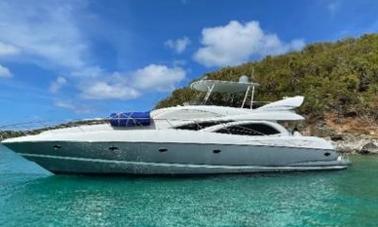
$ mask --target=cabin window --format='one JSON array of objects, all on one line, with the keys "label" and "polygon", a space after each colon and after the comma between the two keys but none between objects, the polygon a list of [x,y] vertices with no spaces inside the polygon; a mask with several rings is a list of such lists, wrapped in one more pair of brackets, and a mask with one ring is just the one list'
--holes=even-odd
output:
[{"label": "cabin window", "polygon": [[202,129],[205,128],[220,124],[223,124],[231,122],[232,121],[212,121],[210,122],[204,122],[192,123],[179,126],[175,127],[175,129],[190,130],[192,130],[197,131]]},{"label": "cabin window", "polygon": [[268,125],[260,123],[252,123],[254,124],[249,124],[235,125],[224,128],[217,131],[215,132],[220,133],[239,135],[259,136],[270,135],[281,133],[278,130]]}]

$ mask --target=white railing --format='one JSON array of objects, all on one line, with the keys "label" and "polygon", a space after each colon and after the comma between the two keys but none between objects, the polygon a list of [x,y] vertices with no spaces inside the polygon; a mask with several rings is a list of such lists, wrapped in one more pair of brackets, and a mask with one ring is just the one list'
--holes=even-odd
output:
[{"label": "white railing", "polygon": [[68,128],[73,127],[77,127],[79,128],[83,126],[104,123],[108,118],[97,118],[95,119],[84,119],[71,120],[63,122],[53,121],[43,121],[39,120],[35,121],[28,121],[24,122],[10,123],[0,124],[0,141],[8,137],[20,136],[25,135],[37,134],[41,132],[53,129]]},{"label": "white railing", "polygon": [[[121,126],[115,128],[149,127],[144,125],[138,125],[138,122],[135,120],[145,120],[150,118],[108,118],[101,118],[78,120],[73,120],[65,122],[43,121],[32,121],[0,125],[0,140],[11,137],[29,135],[38,134],[45,131],[56,129],[70,128],[74,127],[79,129],[85,131],[82,127],[90,125],[97,125],[106,123],[109,124],[111,120],[120,120],[118,121],[126,120],[124,124],[128,125],[130,123],[128,121],[133,121],[134,126]],[[209,127],[222,124],[223,126],[234,121],[230,120],[203,119],[199,120],[191,119],[175,119],[169,118],[171,119],[154,118],[156,119],[151,119],[153,125],[158,121],[166,121],[170,128],[174,128],[181,129],[179,128],[187,126],[186,129],[199,130]],[[233,127],[237,127],[241,130],[246,131],[250,131],[255,134],[264,135],[264,133],[259,132],[255,130],[241,126],[233,125]],[[215,124],[208,125],[209,122],[213,122]],[[228,133],[232,134],[230,131]],[[248,134],[247,132],[244,133]]]}]

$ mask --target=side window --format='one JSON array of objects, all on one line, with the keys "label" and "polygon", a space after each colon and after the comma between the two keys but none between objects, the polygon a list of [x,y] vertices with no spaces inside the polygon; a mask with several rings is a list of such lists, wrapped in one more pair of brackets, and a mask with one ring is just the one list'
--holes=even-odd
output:
[{"label": "side window", "polygon": [[205,122],[193,123],[182,125],[174,128],[177,129],[188,130],[192,130],[196,131],[200,130],[204,128],[210,127],[215,125],[227,123],[231,122],[232,121],[213,121],[209,122]]},{"label": "side window", "polygon": [[215,132],[222,133],[240,135],[260,136],[267,135],[271,135],[280,133],[279,131],[272,127],[268,125],[260,123],[255,123],[251,124],[235,125],[225,128],[221,129]]}]

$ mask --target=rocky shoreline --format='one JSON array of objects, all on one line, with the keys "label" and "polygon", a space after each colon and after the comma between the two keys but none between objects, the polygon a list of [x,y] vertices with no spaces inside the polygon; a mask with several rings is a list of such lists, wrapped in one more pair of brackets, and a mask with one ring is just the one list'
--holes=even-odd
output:
[{"label": "rocky shoreline", "polygon": [[378,154],[378,122],[375,120],[370,120],[346,117],[342,118],[338,118],[330,114],[326,114],[325,119],[320,119],[300,125],[302,134],[306,136],[317,136],[325,139],[333,144],[340,153],[351,154]]},{"label": "rocky shoreline", "polygon": [[362,135],[348,134],[339,134],[335,135],[329,136],[323,138],[331,142],[336,148],[339,152],[349,154],[378,154],[378,138],[375,138],[368,135],[360,134]]}]

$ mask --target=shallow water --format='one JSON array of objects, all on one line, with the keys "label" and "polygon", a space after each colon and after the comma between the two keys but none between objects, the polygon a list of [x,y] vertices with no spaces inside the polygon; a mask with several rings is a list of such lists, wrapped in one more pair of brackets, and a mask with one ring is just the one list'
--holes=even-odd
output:
[{"label": "shallow water", "polygon": [[131,226],[175,226],[179,225],[226,226],[376,226],[378,219],[378,156],[352,156],[352,167],[345,171],[247,175],[230,175],[199,177],[111,177],[59,176],[50,175],[32,163],[22,159],[4,148],[0,146],[0,226],[73,226]]}]

